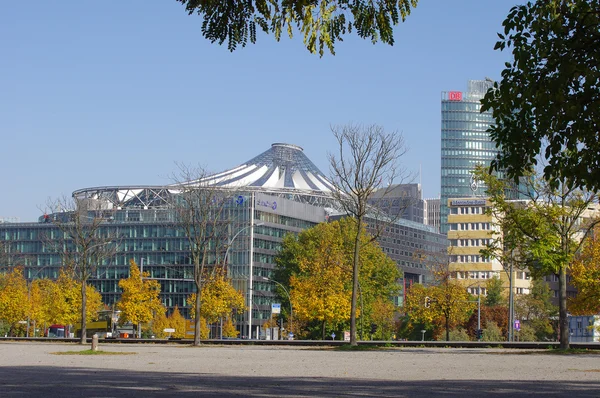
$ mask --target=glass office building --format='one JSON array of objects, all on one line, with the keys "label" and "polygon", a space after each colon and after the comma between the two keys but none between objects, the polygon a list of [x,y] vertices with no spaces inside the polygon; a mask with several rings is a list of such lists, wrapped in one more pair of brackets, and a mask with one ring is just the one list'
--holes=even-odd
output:
[{"label": "glass office building", "polygon": [[494,122],[490,111],[481,113],[481,100],[487,91],[494,84],[491,80],[487,79],[482,81],[469,81],[467,92],[455,91],[442,92],[441,109],[441,174],[440,229],[441,233],[446,234],[448,230],[448,198],[454,198],[480,196],[485,194],[484,189],[475,182],[471,181],[472,172],[478,164],[488,165],[496,157],[498,150],[495,144],[490,138],[487,129]]},{"label": "glass office building", "polygon": [[[226,203],[227,247],[225,263],[235,288],[245,293],[248,304],[250,276],[253,275],[252,290],[252,336],[257,337],[257,327],[271,317],[271,304],[276,300],[275,285],[268,279],[274,276],[275,258],[284,236],[289,233],[298,233],[328,219],[336,207],[331,195],[333,187],[328,180],[308,158],[299,146],[277,143],[263,153],[229,170],[192,181],[186,181],[183,185],[213,188],[230,192]],[[177,221],[172,204],[181,192],[182,184],[167,186],[111,186],[80,189],[72,194],[80,206],[80,211],[87,211],[83,216],[91,219],[102,217],[101,227],[103,235],[115,237],[116,254],[98,265],[89,282],[101,293],[104,304],[110,306],[119,300],[121,293],[118,283],[121,279],[129,277],[129,262],[132,258],[151,278],[160,282],[162,303],[171,311],[177,305],[184,316],[189,317],[190,306],[187,299],[195,289],[189,239]],[[41,216],[38,223],[22,223],[0,222],[0,268],[0,272],[13,266],[22,266],[27,279],[56,278],[63,264],[55,245],[65,236],[52,221],[56,217],[67,218],[71,213],[61,212]],[[407,278],[415,282],[423,281],[426,270],[414,261],[414,253],[419,250],[429,250],[433,247],[445,252],[445,238],[423,225],[402,220],[383,235],[381,245],[386,253],[397,262]],[[248,321],[246,313],[237,315],[237,324],[242,336],[248,336]]]}]

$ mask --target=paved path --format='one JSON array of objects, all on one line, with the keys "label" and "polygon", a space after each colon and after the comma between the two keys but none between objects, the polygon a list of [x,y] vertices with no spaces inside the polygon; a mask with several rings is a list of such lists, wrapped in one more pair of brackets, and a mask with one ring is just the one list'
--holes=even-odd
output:
[{"label": "paved path", "polygon": [[559,397],[600,397],[600,354],[558,355],[540,351],[525,351],[494,349],[461,349],[411,348],[364,351],[342,351],[331,349],[249,346],[206,346],[197,348],[177,345],[103,345],[101,350],[136,353],[131,355],[91,356],[55,355],[60,351],[82,350],[89,347],[67,344],[35,343],[0,343],[0,397],[111,397],[152,396],[289,397],[420,397],[433,396],[456,397],[538,396]]}]

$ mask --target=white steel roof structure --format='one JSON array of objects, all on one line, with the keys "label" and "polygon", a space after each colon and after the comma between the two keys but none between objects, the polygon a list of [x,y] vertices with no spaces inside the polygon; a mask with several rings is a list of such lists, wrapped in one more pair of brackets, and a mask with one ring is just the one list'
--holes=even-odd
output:
[{"label": "white steel roof structure", "polygon": [[249,191],[254,191],[283,196],[303,202],[327,204],[331,198],[330,194],[334,188],[332,184],[304,153],[302,148],[296,145],[281,143],[273,143],[271,148],[248,161],[229,170],[187,182],[164,186],[110,186],[81,189],[73,192],[73,197],[80,199],[96,200],[105,202],[107,206],[120,208],[127,207],[148,209],[153,208],[164,208],[169,206],[169,197],[179,191],[182,186],[192,186],[217,188],[226,190]]}]

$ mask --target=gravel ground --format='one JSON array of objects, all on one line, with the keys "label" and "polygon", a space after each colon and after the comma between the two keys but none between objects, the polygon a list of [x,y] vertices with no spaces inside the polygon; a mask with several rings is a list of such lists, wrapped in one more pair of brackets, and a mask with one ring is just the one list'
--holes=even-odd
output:
[{"label": "gravel ground", "polygon": [[539,351],[485,349],[394,348],[363,351],[342,351],[337,349],[254,346],[211,346],[195,347],[176,345],[103,345],[100,349],[104,351],[128,353],[132,355],[56,355],[57,351],[79,351],[90,347],[69,344],[35,343],[6,343],[0,343],[0,396],[94,397],[163,396],[233,396],[276,397],[283,396],[306,397],[360,397],[381,396],[385,397],[468,396],[503,396],[600,397],[600,354],[580,354],[562,355]]}]

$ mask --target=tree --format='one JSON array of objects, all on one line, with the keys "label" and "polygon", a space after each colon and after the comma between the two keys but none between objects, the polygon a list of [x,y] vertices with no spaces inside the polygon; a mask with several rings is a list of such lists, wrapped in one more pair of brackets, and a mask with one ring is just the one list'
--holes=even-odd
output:
[{"label": "tree", "polygon": [[482,112],[492,109],[496,123],[487,131],[502,151],[491,164],[495,169],[504,171],[516,179],[538,164],[538,156],[542,156],[547,163],[544,168],[544,177],[556,187],[560,183],[568,187],[585,187],[591,191],[600,190],[600,141],[598,137],[598,126],[600,122],[600,92],[597,88],[600,84],[600,34],[598,30],[600,19],[600,2],[596,0],[539,0],[513,7],[503,23],[504,31],[495,47],[501,51],[512,47],[512,62],[506,64],[500,84],[496,83],[483,100]]},{"label": "tree", "polygon": [[450,331],[468,319],[475,306],[475,302],[465,288],[455,277],[455,272],[451,271],[448,257],[435,253],[418,253],[418,260],[423,262],[433,277],[433,285],[426,287],[419,285],[414,285],[408,290],[404,310],[409,316],[412,322],[421,323],[428,325],[433,325],[435,334],[439,335],[438,331],[443,327],[445,331],[445,337],[448,342],[450,338]]},{"label": "tree", "polygon": [[494,212],[499,215],[493,222],[499,233],[491,242],[490,246],[482,252],[491,257],[505,258],[507,250],[510,254],[509,261],[516,261],[519,268],[527,267],[535,279],[552,274],[557,275],[559,280],[559,313],[560,347],[566,350],[569,346],[569,335],[566,298],[567,270],[592,229],[598,223],[597,212],[597,195],[588,191],[571,188],[565,183],[555,184],[531,174],[522,180],[523,192],[529,199],[519,205],[507,199],[505,193],[508,189],[507,182],[499,180],[496,176],[490,173],[481,173],[478,177],[483,179],[488,188],[487,192],[491,203],[489,211]]},{"label": "tree", "polygon": [[200,325],[203,289],[207,280],[218,272],[224,272],[224,257],[228,244],[228,230],[233,216],[229,210],[236,192],[229,190],[224,190],[212,185],[213,180],[203,168],[190,168],[180,164],[180,176],[173,176],[175,193],[172,198],[172,205],[176,218],[176,227],[182,229],[189,246],[191,261],[194,268],[193,275],[196,291],[193,304],[195,324],[194,345],[200,345],[201,323]]},{"label": "tree", "polygon": [[577,295],[569,301],[569,311],[575,315],[587,315],[600,313],[600,237],[595,230],[593,235],[584,246],[582,251],[577,257],[570,269],[571,283],[577,290]]},{"label": "tree", "polygon": [[325,46],[333,55],[335,42],[343,40],[343,36],[354,29],[360,38],[369,39],[374,43],[380,40],[384,43],[394,45],[393,26],[404,20],[411,13],[411,8],[416,7],[418,0],[380,0],[372,2],[341,0],[261,0],[240,2],[236,0],[176,0],[184,5],[188,14],[198,14],[204,18],[201,29],[203,36],[212,42],[223,44],[226,40],[230,51],[235,50],[238,45],[245,46],[248,42],[255,43],[257,28],[268,34],[273,34],[276,40],[280,40],[282,32],[287,31],[290,38],[297,29],[303,34],[305,47],[312,53],[318,52],[322,57]]},{"label": "tree", "polygon": [[[96,318],[97,314],[103,307],[101,296],[94,287],[88,285],[85,290],[86,294],[86,300],[85,313],[82,309],[83,305],[81,295],[81,290],[80,282],[74,278],[69,269],[64,268],[60,270],[58,279],[51,285],[47,285],[48,291],[45,293],[50,303],[46,308],[47,313],[46,316],[49,323],[53,323],[67,325],[84,325]],[[85,330],[80,326],[76,329],[81,331],[85,339]]]},{"label": "tree", "polygon": [[[209,277],[205,283],[201,303],[201,308],[200,315],[210,323],[216,322],[220,319],[229,315],[235,310],[243,310],[245,307],[245,302],[243,294],[234,288],[231,283],[230,279],[225,276],[223,272],[219,271]],[[195,313],[196,294],[192,293],[188,300],[192,305],[191,312]]]},{"label": "tree", "polygon": [[121,298],[117,303],[117,309],[121,311],[120,316],[120,322],[131,322],[138,325],[138,338],[141,338],[141,323],[146,323],[153,319],[155,313],[164,312],[164,308],[159,298],[160,290],[160,284],[157,280],[149,279],[150,274],[146,272],[142,274],[139,268],[133,259],[130,259],[130,274],[128,278],[119,280],[119,286],[122,290]]},{"label": "tree", "polygon": [[[480,309],[481,313],[478,318],[477,310],[473,312],[466,324],[466,328],[470,336],[476,337],[476,332],[479,323],[480,328],[484,330],[484,338],[486,334],[485,330],[489,328],[491,324],[493,324],[492,329],[494,329],[493,335],[496,335],[495,328],[500,330],[499,336],[494,338],[496,339],[492,341],[500,341],[505,339],[501,336],[507,336],[508,330],[508,312],[506,307],[501,305],[490,306],[482,305]],[[489,338],[490,334],[487,335]]]},{"label": "tree", "polygon": [[55,293],[57,290],[56,282],[49,279],[35,279],[30,284],[29,290],[30,292],[30,310],[29,317],[33,324],[35,337],[36,325],[43,325],[51,322],[51,315],[54,304]]},{"label": "tree", "polygon": [[170,337],[175,338],[185,338],[186,334],[187,324],[186,326],[187,321],[183,317],[180,312],[178,306],[175,307],[171,315],[167,317],[165,308],[163,306],[161,311],[157,311],[154,313],[154,317],[152,321],[152,333],[158,338],[163,338],[167,337],[167,333],[163,330],[170,328],[174,329],[176,331],[172,333],[171,332]]},{"label": "tree", "polygon": [[[320,336],[324,339],[326,326],[335,327],[344,324],[350,319],[352,279],[352,269],[356,228],[356,223],[349,217],[328,223],[323,223],[303,231],[296,236],[291,234],[284,237],[281,249],[275,260],[277,266],[274,279],[288,288],[294,310],[294,317],[301,325],[317,321],[320,325]],[[361,275],[359,292],[362,299],[359,314],[367,325],[374,321],[374,302],[391,302],[393,296],[397,295],[399,291],[398,281],[400,274],[395,263],[384,254],[381,249],[363,229],[361,237],[361,250],[359,256]]]},{"label": "tree", "polygon": [[12,271],[6,274],[0,275],[0,316],[6,323],[10,325],[10,329],[9,333],[12,335],[15,328],[19,322],[25,320],[30,311],[30,306],[28,296],[28,288],[27,283],[23,275],[23,269],[20,267],[14,267]]},{"label": "tree", "polygon": [[369,199],[375,191],[381,188],[383,192],[378,195],[379,203],[383,203],[392,184],[396,178],[405,179],[405,173],[397,167],[398,158],[406,152],[403,137],[397,133],[386,133],[381,126],[373,125],[369,126],[353,125],[338,127],[333,127],[332,131],[338,143],[338,155],[329,154],[331,173],[331,180],[334,186],[333,196],[347,214],[354,219],[356,225],[355,230],[352,276],[352,291],[350,321],[350,345],[357,345],[356,332],[356,324],[357,302],[359,293],[361,237],[365,226],[365,218],[369,215],[376,219],[372,239],[376,239],[386,222],[380,222],[381,212],[377,212],[377,203],[368,205]]},{"label": "tree", "polygon": [[379,297],[372,305],[372,315],[370,318],[373,323],[371,324],[376,326],[376,332],[374,338],[378,340],[390,340],[394,330],[394,317],[396,308],[392,302]]},{"label": "tree", "polygon": [[79,317],[81,324],[81,335],[80,344],[86,344],[87,295],[88,281],[95,276],[101,265],[106,265],[113,257],[116,251],[117,242],[116,237],[104,226],[113,219],[113,210],[109,210],[102,207],[102,203],[93,199],[63,198],[53,201],[49,201],[47,205],[51,213],[50,220],[60,232],[55,240],[50,237],[43,243],[61,256],[63,265],[68,271],[69,276],[79,283],[80,291],[81,312]]},{"label": "tree", "polygon": [[[556,338],[555,321],[558,315],[558,309],[552,302],[552,293],[547,283],[540,279],[534,279],[531,286],[530,293],[525,295],[519,295],[516,300],[515,305],[515,312],[517,317],[523,320],[523,326],[528,326],[538,341],[554,340]],[[519,334],[522,342],[524,334],[522,329]]]},{"label": "tree", "polygon": [[185,338],[186,334],[186,320],[181,314],[179,310],[178,306],[175,306],[174,310],[168,318],[168,327],[176,330],[171,336],[173,338]]},{"label": "tree", "polygon": [[504,304],[505,300],[502,293],[503,285],[502,281],[497,277],[493,277],[487,281],[486,286],[487,295],[486,296],[484,302],[485,305],[490,307],[499,305]]},{"label": "tree", "polygon": [[409,316],[412,323],[421,323],[427,326],[433,326],[435,335],[440,336],[439,330],[445,329],[445,340],[450,341],[450,331],[463,322],[467,320],[474,307],[474,303],[470,301],[470,297],[465,288],[454,280],[447,278],[437,285],[427,287],[420,284],[413,285],[407,293],[404,309]]}]

